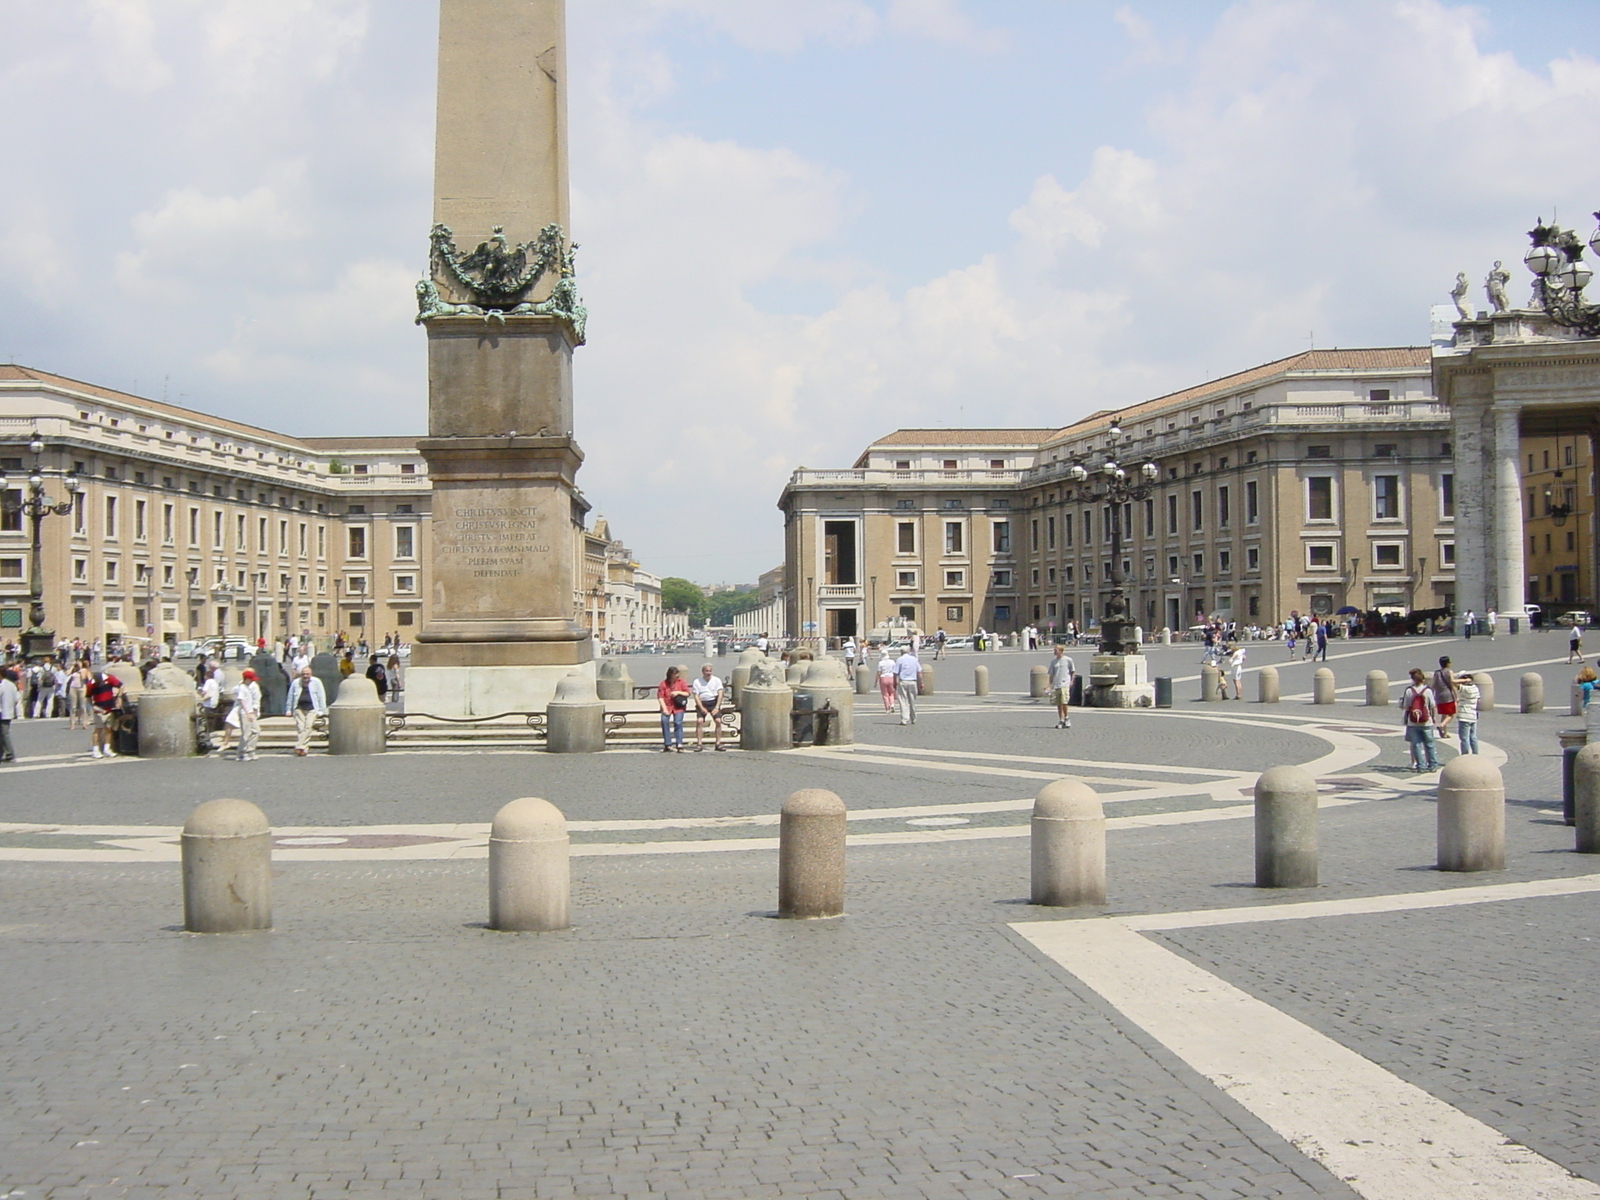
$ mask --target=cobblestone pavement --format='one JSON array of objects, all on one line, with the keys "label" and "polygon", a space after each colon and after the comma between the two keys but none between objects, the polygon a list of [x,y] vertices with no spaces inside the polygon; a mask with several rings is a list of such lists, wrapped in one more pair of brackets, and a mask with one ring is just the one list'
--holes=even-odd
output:
[{"label": "cobblestone pavement", "polygon": [[[1081,713],[1067,732],[1018,697],[1035,656],[1001,654],[938,663],[940,687],[916,727],[859,719],[855,753],[684,755],[397,754],[365,759],[90,763],[58,722],[19,723],[19,748],[36,769],[0,774],[0,867],[0,1197],[322,1196],[401,1193],[427,1197],[1348,1197],[1367,1193],[1334,1177],[1010,929],[1012,922],[1301,902],[1251,888],[1251,823],[1239,780],[1275,762],[1337,761],[1322,819],[1322,900],[1482,886],[1486,877],[1434,873],[1432,778],[1404,772],[1397,714],[1341,705],[1193,704],[1194,650],[1153,648],[1151,672],[1180,678],[1173,713]],[[1147,936],[1566,1168],[1596,1181],[1593,980],[1600,900],[1581,895],[1413,911],[1160,931]],[[174,862],[96,858],[115,837],[71,830],[112,825],[164,846],[194,804],[221,794],[253,798],[278,826],[349,831],[485,822],[503,801],[545,794],[577,822],[573,930],[543,936],[487,932],[485,864],[310,847],[277,856],[273,934],[186,936]],[[1577,877],[1599,869],[1560,823],[1555,730],[1567,727],[1564,665],[1542,666],[1552,712],[1514,712],[1519,664],[1564,658],[1565,638],[1551,633],[1472,644],[1473,664],[1495,667],[1502,707],[1482,725],[1507,770],[1508,868],[1493,883]],[[1111,897],[1106,909],[1080,915],[1027,906],[1026,798],[1057,773],[1094,777],[1109,800]],[[834,787],[854,809],[847,918],[818,924],[776,921],[772,814],[788,790]],[[1342,688],[1360,688],[1366,669],[1466,656],[1462,642],[1416,640],[1332,663]],[[956,673],[987,660],[996,694],[982,701],[955,691]],[[729,853],[657,853],[730,835],[762,841]],[[1285,697],[1309,690],[1311,665],[1283,669]],[[920,814],[965,815],[962,827],[912,826]],[[25,857],[27,850],[61,851],[76,862]]]}]

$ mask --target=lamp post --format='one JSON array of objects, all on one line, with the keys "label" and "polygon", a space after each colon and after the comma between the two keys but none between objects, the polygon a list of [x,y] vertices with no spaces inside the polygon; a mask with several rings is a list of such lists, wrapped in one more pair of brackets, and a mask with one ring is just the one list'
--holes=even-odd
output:
[{"label": "lamp post", "polygon": [[[1583,260],[1584,242],[1571,230],[1563,229],[1555,224],[1545,225],[1541,218],[1529,235],[1532,245],[1524,258],[1524,263],[1535,276],[1534,298],[1549,316],[1559,324],[1590,338],[1600,336],[1600,305],[1588,304],[1582,292],[1593,276],[1593,271]],[[1589,238],[1589,246],[1600,256],[1600,228]]]},{"label": "lamp post", "polygon": [[[39,462],[44,450],[44,442],[35,432],[27,445],[35,461],[27,476],[26,497],[18,502],[4,502],[3,509],[6,514],[22,514],[28,518],[31,532],[29,606],[30,627],[23,632],[21,641],[24,658],[48,657],[54,653],[55,637],[53,632],[45,627],[46,616],[44,602],[42,555],[42,523],[50,515],[66,515],[73,510],[81,485],[75,471],[61,473],[69,498],[61,502],[54,502],[45,490],[46,471]],[[4,495],[5,474],[0,471],[0,496]]]},{"label": "lamp post", "polygon": [[1100,654],[1129,655],[1141,653],[1133,631],[1136,622],[1128,619],[1128,604],[1125,588],[1126,576],[1121,563],[1123,514],[1124,506],[1148,498],[1160,473],[1157,465],[1149,460],[1134,468],[1123,468],[1112,456],[1123,434],[1115,420],[1107,431],[1110,443],[1106,460],[1094,468],[1077,462],[1066,473],[1079,488],[1079,499],[1109,506],[1111,511],[1111,592],[1106,602],[1101,624]]}]

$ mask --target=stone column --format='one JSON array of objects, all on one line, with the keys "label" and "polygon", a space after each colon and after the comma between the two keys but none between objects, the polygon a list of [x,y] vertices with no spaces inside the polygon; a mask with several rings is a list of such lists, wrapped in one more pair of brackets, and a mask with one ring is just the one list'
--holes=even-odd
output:
[{"label": "stone column", "polygon": [[1497,403],[1492,410],[1494,425],[1494,492],[1490,555],[1493,565],[1493,599],[1499,615],[1521,617],[1525,596],[1525,557],[1523,511],[1521,493],[1519,408]]},{"label": "stone column", "polygon": [[1454,458],[1455,527],[1457,592],[1455,609],[1459,615],[1470,609],[1482,614],[1490,607],[1495,593],[1491,589],[1490,536],[1492,481],[1489,472],[1484,426],[1486,416],[1483,402],[1454,396],[1452,400],[1452,439]]}]

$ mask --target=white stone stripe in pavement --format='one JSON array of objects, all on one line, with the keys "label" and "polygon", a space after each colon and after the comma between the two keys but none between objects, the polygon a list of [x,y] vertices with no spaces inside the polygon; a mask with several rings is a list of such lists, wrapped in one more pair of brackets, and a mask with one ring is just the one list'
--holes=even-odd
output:
[{"label": "white stone stripe in pavement", "polygon": [[1600,875],[1414,894],[1132,918],[1016,923],[1011,928],[1107,1000],[1120,1012],[1367,1200],[1455,1200],[1475,1196],[1490,1200],[1596,1200],[1600,1188],[1497,1131],[1142,935],[1142,930],[1380,912],[1600,891]]}]

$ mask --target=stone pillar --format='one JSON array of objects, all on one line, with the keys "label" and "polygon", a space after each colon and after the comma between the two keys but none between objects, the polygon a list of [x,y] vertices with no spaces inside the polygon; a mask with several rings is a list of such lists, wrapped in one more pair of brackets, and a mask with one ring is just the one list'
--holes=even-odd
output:
[{"label": "stone pillar", "polygon": [[1576,757],[1588,743],[1587,729],[1571,729],[1558,732],[1558,739],[1562,752],[1562,786],[1563,822],[1570,827],[1576,824]]},{"label": "stone pillar", "polygon": [[1215,665],[1205,664],[1201,666],[1200,677],[1200,691],[1199,700],[1205,702],[1212,702],[1221,700],[1222,673]]},{"label": "stone pillar", "polygon": [[[1491,585],[1490,536],[1493,488],[1489,454],[1494,440],[1486,431],[1486,410],[1483,398],[1451,396],[1451,424],[1454,470],[1457,593],[1455,608],[1460,615],[1471,609],[1481,614],[1494,605],[1495,593]],[[1483,379],[1482,386],[1487,387],[1489,380]]]},{"label": "stone pillar", "polygon": [[1318,798],[1316,781],[1306,770],[1295,766],[1279,766],[1260,775],[1254,790],[1255,812],[1255,864],[1256,886],[1263,888],[1297,888],[1318,886]]},{"label": "stone pillar", "polygon": [[1270,703],[1278,703],[1280,699],[1280,684],[1279,673],[1276,667],[1270,666],[1264,666],[1258,673],[1258,702],[1263,704]]},{"label": "stone pillar", "polygon": [[792,745],[790,714],[792,710],[794,693],[784,680],[782,663],[777,660],[764,658],[751,667],[750,680],[743,688],[740,704],[740,749],[752,751],[777,751],[790,749]]},{"label": "stone pillar", "polygon": [[1366,678],[1366,692],[1365,705],[1369,707],[1387,707],[1390,702],[1390,685],[1385,671],[1375,669],[1368,672]]},{"label": "stone pillar", "polygon": [[1061,779],[1046,785],[1037,793],[1031,820],[1031,904],[1059,907],[1105,904],[1107,896],[1106,865],[1106,823],[1102,804],[1092,788],[1076,779]]},{"label": "stone pillar", "polygon": [[1494,434],[1494,495],[1491,557],[1494,571],[1495,605],[1500,616],[1522,616],[1525,597],[1525,553],[1520,468],[1520,409],[1514,403],[1495,403],[1492,411]]},{"label": "stone pillar", "polygon": [[921,666],[921,682],[919,694],[924,696],[934,694],[935,669],[930,662],[922,661]]},{"label": "stone pillar", "polygon": [[595,682],[582,672],[574,671],[557,684],[555,696],[546,708],[546,751],[554,753],[593,753],[605,750],[605,707],[597,692]]},{"label": "stone pillar", "polygon": [[633,683],[626,663],[619,659],[607,658],[601,660],[598,665],[595,687],[597,697],[603,701],[631,700],[633,696]]},{"label": "stone pillar", "polygon": [[1031,699],[1043,699],[1049,697],[1048,667],[1036,665],[1030,669],[1029,682],[1029,693]]},{"label": "stone pillar", "polygon": [[181,849],[185,931],[200,933],[227,933],[271,929],[271,833],[266,817],[257,806],[241,799],[217,799],[198,806],[186,821],[181,837]]},{"label": "stone pillar", "polygon": [[428,339],[430,421],[418,448],[427,461],[432,491],[427,601],[407,674],[408,703],[417,710],[454,717],[543,709],[573,666],[592,674],[593,641],[573,619],[575,512],[582,512],[575,476],[584,457],[573,436],[572,354],[585,337],[569,242],[564,4],[559,0],[440,0],[433,230],[427,277],[418,284],[419,317]]},{"label": "stone pillar", "polygon": [[1324,667],[1317,670],[1313,677],[1313,685],[1314,703],[1318,705],[1332,705],[1336,703],[1336,684],[1333,671],[1329,668]]},{"label": "stone pillar", "polygon": [[1505,833],[1504,786],[1500,770],[1479,755],[1461,755],[1447,762],[1441,772],[1437,789],[1437,868],[1444,871],[1471,872],[1505,869]]},{"label": "stone pillar", "polygon": [[1473,677],[1473,682],[1480,688],[1479,711],[1484,712],[1494,711],[1495,703],[1495,689],[1493,676],[1481,670],[1473,670],[1471,673]]},{"label": "stone pillar", "polygon": [[1574,804],[1573,809],[1576,852],[1587,854],[1600,854],[1600,744],[1591,743],[1578,750],[1574,764]]},{"label": "stone pillar", "polygon": [[345,680],[338,699],[329,705],[328,730],[328,754],[333,755],[360,755],[382,753],[386,748],[385,706],[378,700],[375,684],[364,676],[354,675]]},{"label": "stone pillar", "polygon": [[1171,645],[1173,635],[1170,627],[1163,627],[1160,634],[1160,642],[1164,645]]},{"label": "stone pillar", "polygon": [[876,665],[865,662],[859,662],[854,669],[854,690],[856,695],[869,695],[874,693],[877,689]]},{"label": "stone pillar", "polygon": [[510,801],[493,817],[489,845],[489,927],[499,931],[553,931],[567,928],[570,922],[570,841],[564,816],[555,806],[542,798],[530,797]]},{"label": "stone pillar", "polygon": [[835,793],[821,789],[804,789],[791,794],[784,802],[780,815],[778,909],[780,917],[810,919],[843,915],[847,811],[843,802]]},{"label": "stone pillar", "polygon": [[760,650],[752,646],[741,652],[737,663],[730,675],[729,685],[734,704],[741,703],[742,691],[749,678],[752,665],[764,657]]},{"label": "stone pillar", "polygon": [[979,665],[974,668],[974,696],[989,696],[989,675],[987,666]]},{"label": "stone pillar", "polygon": [[1544,682],[1542,676],[1534,671],[1522,674],[1520,681],[1520,712],[1524,714],[1539,713],[1544,710]]}]

